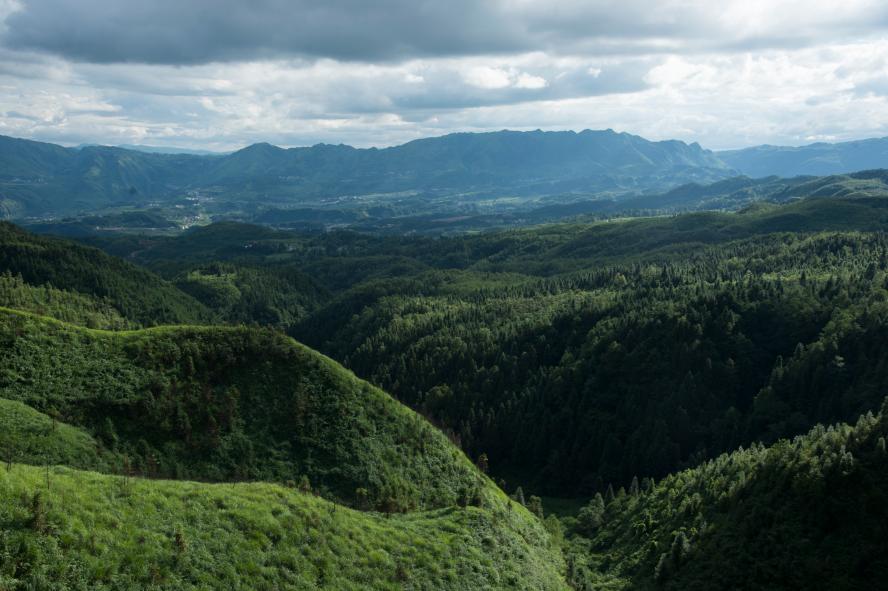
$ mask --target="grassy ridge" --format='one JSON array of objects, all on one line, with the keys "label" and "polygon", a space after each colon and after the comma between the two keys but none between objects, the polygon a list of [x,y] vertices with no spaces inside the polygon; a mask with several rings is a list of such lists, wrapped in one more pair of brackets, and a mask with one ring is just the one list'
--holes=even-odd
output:
[{"label": "grassy ridge", "polygon": [[[81,328],[27,313],[0,308],[0,448],[6,461],[0,469],[0,589],[23,589],[565,589],[561,552],[542,523],[522,506],[508,499],[438,432],[418,416],[321,355],[273,331],[241,328],[171,327],[115,332]],[[108,472],[120,470],[158,476],[171,469],[206,478],[287,480],[287,486],[259,482],[216,484],[135,478],[48,466],[56,463]],[[400,510],[440,507],[419,512],[386,514],[355,510],[323,499],[319,494],[367,509]],[[252,451],[234,465],[237,443]],[[180,431],[183,418],[190,424],[190,432]],[[223,408],[232,414],[225,419],[215,414]]]},{"label": "grassy ridge", "polygon": [[135,472],[153,476],[223,480],[306,481],[325,496],[358,505],[393,511],[480,503],[487,494],[487,483],[468,460],[436,429],[381,391],[360,380],[334,362],[284,336],[268,330],[212,327],[167,327],[125,332],[109,332],[79,328],[30,314],[0,309],[0,396],[55,414],[66,422],[90,430],[108,451],[129,455]]},{"label": "grassy ridge", "polygon": [[452,508],[423,513],[389,516],[354,511],[297,491],[270,484],[215,484],[127,479],[61,468],[48,470],[15,465],[10,473],[0,467],[0,587],[7,589],[45,588],[98,589],[354,589],[566,589],[559,573],[563,562],[540,523],[516,504],[510,509],[500,497],[483,508]]}]

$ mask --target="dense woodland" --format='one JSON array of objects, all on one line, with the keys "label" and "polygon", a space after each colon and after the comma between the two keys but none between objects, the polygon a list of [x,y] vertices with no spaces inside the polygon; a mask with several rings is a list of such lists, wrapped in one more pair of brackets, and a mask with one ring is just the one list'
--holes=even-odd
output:
[{"label": "dense woodland", "polygon": [[[122,238],[98,243],[110,252],[130,256],[181,285],[198,280],[214,290],[192,291],[206,306],[250,283],[250,295],[214,307],[230,321],[245,322],[243,308],[262,309],[261,318],[338,360],[446,429],[473,458],[486,453],[492,473],[512,487],[521,485],[552,496],[585,496],[644,477],[659,477],[743,445],[797,435],[819,423],[854,420],[882,400],[888,366],[873,363],[885,338],[883,326],[888,241],[878,228],[888,227],[884,199],[863,198],[844,200],[811,200],[784,206],[761,206],[740,214],[703,214],[584,225],[574,224],[452,238],[375,237],[351,233],[300,235],[235,224],[212,226],[175,239]],[[290,279],[286,302],[275,287]],[[848,228],[867,224],[875,231],[862,233]]]},{"label": "dense woodland", "polygon": [[[467,588],[474,575],[488,587],[605,589],[706,588],[865,588],[887,576],[884,543],[885,397],[888,387],[888,200],[866,197],[756,206],[735,214],[714,213],[562,225],[444,238],[378,236],[346,232],[299,234],[240,224],[216,224],[174,237],[127,235],[83,238],[90,246],[30,235],[8,224],[0,230],[0,421],[10,425],[0,437],[5,469],[0,496],[13,501],[0,514],[0,583],[11,588],[155,584],[158,588],[249,585],[251,563],[267,588],[347,587],[337,570],[384,588]],[[394,536],[372,565],[346,565],[307,550],[319,538],[343,551],[380,547],[376,536]],[[155,572],[108,529],[122,524],[143,530],[152,555],[171,554]],[[182,521],[166,534],[139,515],[149,498]],[[261,554],[280,541],[298,558],[306,580],[285,581],[285,555]],[[222,530],[233,538],[231,570],[209,560]],[[220,488],[244,481],[276,484],[239,485],[224,493],[249,510],[237,517],[219,503]],[[191,495],[214,516],[205,527],[194,523],[182,495]],[[88,510],[65,505],[81,485],[98,497]],[[114,511],[117,525],[101,524],[93,541],[84,532],[100,511]],[[279,528],[309,523],[311,538],[291,538]],[[273,497],[288,507],[272,519],[262,512]],[[53,556],[79,564],[77,574],[66,573]],[[441,535],[465,547],[464,553],[439,545]],[[47,463],[85,471],[28,468]]]},{"label": "dense woodland", "polygon": [[841,590],[881,588],[888,572],[885,556],[888,548],[884,534],[886,511],[888,403],[883,403],[881,414],[865,413],[853,425],[817,426],[806,434],[765,447],[758,444],[723,455],[653,484],[650,480],[634,481],[627,487],[597,495],[573,518],[564,521],[574,535],[568,550],[568,579],[576,589],[832,589]]}]

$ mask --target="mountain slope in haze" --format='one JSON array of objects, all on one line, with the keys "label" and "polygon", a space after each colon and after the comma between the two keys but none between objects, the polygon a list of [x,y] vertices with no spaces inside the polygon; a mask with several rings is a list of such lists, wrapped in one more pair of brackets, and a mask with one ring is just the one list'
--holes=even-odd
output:
[{"label": "mountain slope in haze", "polygon": [[268,201],[295,204],[304,200],[364,194],[432,190],[459,191],[489,189],[507,192],[518,187],[537,193],[561,191],[565,182],[575,189],[620,192],[670,187],[689,181],[705,182],[726,176],[730,170],[710,151],[678,141],[653,142],[625,133],[589,130],[581,132],[501,132],[477,134],[464,133],[420,140],[387,149],[366,149],[320,144],[312,147],[283,149],[267,144],[256,144],[224,156],[152,153],[99,146],[76,149],[0,136],[0,213],[9,218],[87,211],[122,205],[143,205],[183,195],[188,190],[210,191],[215,197],[237,202]]},{"label": "mountain slope in haze", "polygon": [[835,143],[816,143],[798,147],[763,145],[743,149],[717,152],[717,157],[729,166],[745,175],[756,178],[770,176],[791,177],[805,175],[823,176],[888,167],[888,138],[873,138],[863,140]]},{"label": "mountain slope in haze", "polygon": [[294,148],[286,150],[265,144],[254,145],[219,160],[209,174],[206,182],[238,184],[244,178],[290,174],[298,174],[315,181],[334,182],[344,187],[365,182],[375,184],[375,190],[404,190],[409,188],[486,186],[496,184],[513,185],[517,182],[535,182],[583,178],[608,177],[613,185],[620,178],[693,174],[693,169],[724,171],[725,167],[712,153],[695,144],[690,145],[677,141],[651,142],[630,134],[587,130],[582,132],[524,132],[462,133],[418,140],[393,148],[360,150],[345,146],[318,145],[311,148]]},{"label": "mountain slope in haze", "polygon": [[52,213],[86,211],[97,208],[125,204],[142,203],[150,198],[169,194],[186,185],[188,175],[192,175],[213,158],[208,156],[153,154],[103,146],[68,148],[40,142],[0,136],[0,212],[7,218]]},{"label": "mountain slope in haze", "polygon": [[136,144],[121,144],[114,147],[129,150],[150,153],[166,154],[179,155],[184,154],[204,156],[222,156],[228,152],[218,152],[210,150],[195,149],[189,148],[181,148],[165,146],[156,146]]}]

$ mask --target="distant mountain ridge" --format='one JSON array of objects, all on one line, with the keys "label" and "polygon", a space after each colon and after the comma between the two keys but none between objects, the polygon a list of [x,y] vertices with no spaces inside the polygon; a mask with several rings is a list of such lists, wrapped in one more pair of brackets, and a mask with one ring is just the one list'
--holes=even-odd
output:
[{"label": "distant mountain ridge", "polygon": [[461,133],[417,140],[390,148],[359,149],[343,145],[319,144],[311,147],[282,149],[262,142],[224,156],[154,153],[99,146],[76,149],[0,136],[0,215],[7,218],[88,211],[103,207],[151,202],[197,190],[211,190],[217,195],[234,196],[243,202],[272,200],[297,204],[303,199],[408,191],[441,190],[457,191],[523,189],[545,193],[558,183],[589,192],[620,192],[662,189],[689,182],[705,182],[727,177],[731,172],[710,150],[675,140],[653,142],[623,132],[586,130],[582,132],[523,132]]},{"label": "distant mountain ridge", "polygon": [[[261,142],[228,154],[197,154],[163,148],[91,146],[70,147],[0,136],[0,218],[15,219],[90,213],[120,207],[144,209],[206,198],[217,215],[228,215],[233,211],[261,212],[266,209],[320,208],[330,212],[360,206],[350,215],[375,217],[374,208],[391,208],[383,217],[445,212],[449,215],[478,213],[482,203],[504,198],[524,203],[537,198],[552,198],[563,203],[663,194],[683,186],[718,183],[742,175],[752,179],[834,175],[888,167],[888,138],[795,147],[762,146],[716,153],[678,140],[650,141],[638,136],[609,130],[460,133],[421,139],[388,148],[356,148],[345,145],[318,144],[310,147],[282,148]],[[411,196],[411,204],[397,199]]]},{"label": "distant mountain ridge", "polygon": [[771,176],[789,177],[807,175],[820,176],[842,174],[877,168],[888,168],[888,137],[883,137],[837,143],[825,143],[821,142],[797,147],[764,145],[742,149],[716,152],[717,157],[729,166],[748,176],[756,178]]},{"label": "distant mountain ridge", "polygon": [[166,146],[157,146],[138,144],[119,144],[111,146],[100,144],[91,144],[87,143],[76,146],[77,149],[96,147],[114,147],[127,150],[152,153],[178,155],[183,154],[217,156],[228,154],[229,152],[185,148],[181,148]]}]

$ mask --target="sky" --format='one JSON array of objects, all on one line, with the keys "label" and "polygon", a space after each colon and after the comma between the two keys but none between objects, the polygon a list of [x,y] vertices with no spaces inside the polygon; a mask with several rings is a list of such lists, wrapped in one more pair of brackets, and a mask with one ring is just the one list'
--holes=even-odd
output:
[{"label": "sky", "polygon": [[85,143],[153,145],[226,151],[262,141],[284,146],[343,143],[360,147],[392,145],[458,131],[616,129],[652,139],[695,141],[712,150],[767,144],[789,145],[888,136],[888,3],[883,0],[544,0],[146,0],[0,0],[0,134],[70,145]]}]

